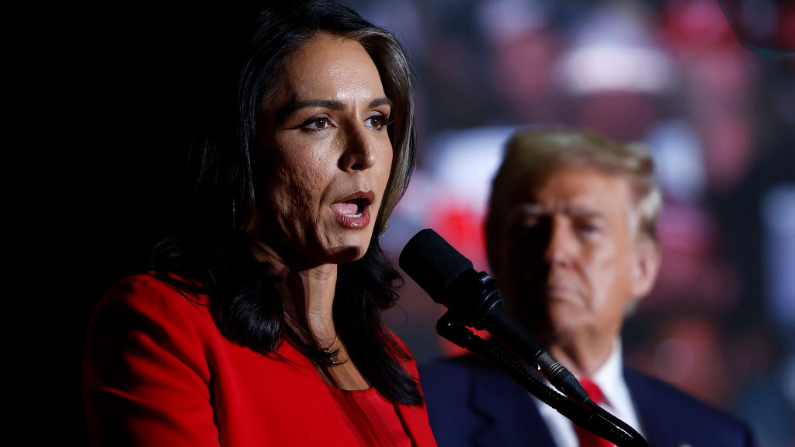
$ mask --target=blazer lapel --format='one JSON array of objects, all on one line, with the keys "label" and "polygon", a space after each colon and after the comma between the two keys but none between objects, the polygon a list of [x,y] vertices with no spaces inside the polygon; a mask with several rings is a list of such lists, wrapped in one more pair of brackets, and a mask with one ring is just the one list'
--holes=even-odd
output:
[{"label": "blazer lapel", "polygon": [[425,407],[401,405],[397,404],[395,406],[413,441],[413,445],[417,447],[430,446],[435,446],[435,440],[428,421],[427,413]]},{"label": "blazer lapel", "polygon": [[663,425],[666,421],[670,424],[670,418],[660,406],[656,402],[654,390],[648,387],[641,377],[636,373],[630,369],[624,367],[624,377],[632,399],[635,405],[642,428],[646,439],[651,446],[658,446],[676,445],[675,440],[669,435],[670,431]]},{"label": "blazer lapel", "polygon": [[548,429],[541,417],[530,394],[501,371],[494,369],[478,368],[473,371],[473,382],[478,386],[473,386],[470,405],[475,412],[483,415],[483,425],[473,431],[472,444],[479,447],[521,447],[525,446],[544,447],[555,447]]}]

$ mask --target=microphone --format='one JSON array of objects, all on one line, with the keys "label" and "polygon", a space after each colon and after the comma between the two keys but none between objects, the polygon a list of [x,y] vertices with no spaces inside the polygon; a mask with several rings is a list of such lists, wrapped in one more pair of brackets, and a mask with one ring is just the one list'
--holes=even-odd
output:
[{"label": "microphone", "polygon": [[535,365],[556,389],[578,402],[585,404],[591,400],[574,376],[551,356],[541,344],[514,318],[502,307],[503,299],[499,293],[496,281],[484,272],[476,272],[471,262],[431,229],[424,229],[411,238],[399,255],[399,266],[438,303],[442,304],[455,314],[466,326],[489,332],[527,363]]}]

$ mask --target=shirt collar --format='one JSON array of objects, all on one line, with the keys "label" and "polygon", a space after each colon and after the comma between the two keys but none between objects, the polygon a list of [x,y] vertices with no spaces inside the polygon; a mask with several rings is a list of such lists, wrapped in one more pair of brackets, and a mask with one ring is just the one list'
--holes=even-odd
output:
[{"label": "shirt collar", "polygon": [[[608,359],[592,376],[591,380],[599,386],[603,394],[605,401],[600,406],[638,431],[642,434],[639,419],[624,379],[623,372],[623,359],[620,339],[616,339]],[[571,422],[553,408],[534,398],[538,409],[557,445],[564,446],[577,446],[577,439]]]},{"label": "shirt collar", "polygon": [[614,343],[612,351],[605,363],[592,375],[591,380],[598,385],[603,394],[605,402],[600,405],[625,422],[637,430],[639,430],[639,423],[637,413],[623,375],[623,358],[621,341],[617,338]]},{"label": "shirt collar", "polygon": [[625,389],[622,369],[623,361],[620,339],[616,339],[610,354],[605,362],[590,378],[601,390],[608,405],[613,406],[617,401],[629,397],[620,396],[617,394],[621,393],[621,388]]}]

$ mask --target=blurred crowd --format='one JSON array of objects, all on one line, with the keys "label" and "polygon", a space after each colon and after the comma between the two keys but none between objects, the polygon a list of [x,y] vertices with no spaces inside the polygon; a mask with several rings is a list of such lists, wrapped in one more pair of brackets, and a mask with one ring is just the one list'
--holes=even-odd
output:
[{"label": "blurred crowd", "polygon": [[[742,2],[721,3],[716,0],[620,1],[482,0],[433,1],[401,0],[388,3],[346,1],[368,19],[395,32],[407,48],[415,74],[418,133],[418,169],[386,235],[386,245],[396,259],[404,243],[419,229],[432,227],[482,269],[486,269],[481,222],[491,177],[501,157],[501,145],[513,129],[526,126],[566,125],[592,129],[616,140],[645,142],[653,152],[666,201],[658,229],[664,262],[656,288],[628,321],[623,334],[627,363],[676,385],[702,399],[748,420],[757,431],[761,445],[791,447],[795,439],[795,293],[795,56],[768,53],[741,40],[730,12]],[[391,323],[421,361],[456,352],[432,332],[442,310],[407,279],[401,308],[389,313]],[[779,32],[779,40],[795,48],[795,8],[782,6],[789,2],[759,1],[749,13],[755,19],[744,26],[762,37]]]}]

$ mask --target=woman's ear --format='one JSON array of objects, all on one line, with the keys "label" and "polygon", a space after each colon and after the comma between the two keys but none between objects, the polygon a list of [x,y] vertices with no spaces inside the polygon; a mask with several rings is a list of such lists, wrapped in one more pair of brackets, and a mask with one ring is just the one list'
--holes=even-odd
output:
[{"label": "woman's ear", "polygon": [[634,247],[634,257],[631,276],[631,290],[632,298],[637,300],[641,299],[650,293],[656,280],[662,260],[660,249],[657,243],[648,237],[639,235]]}]

